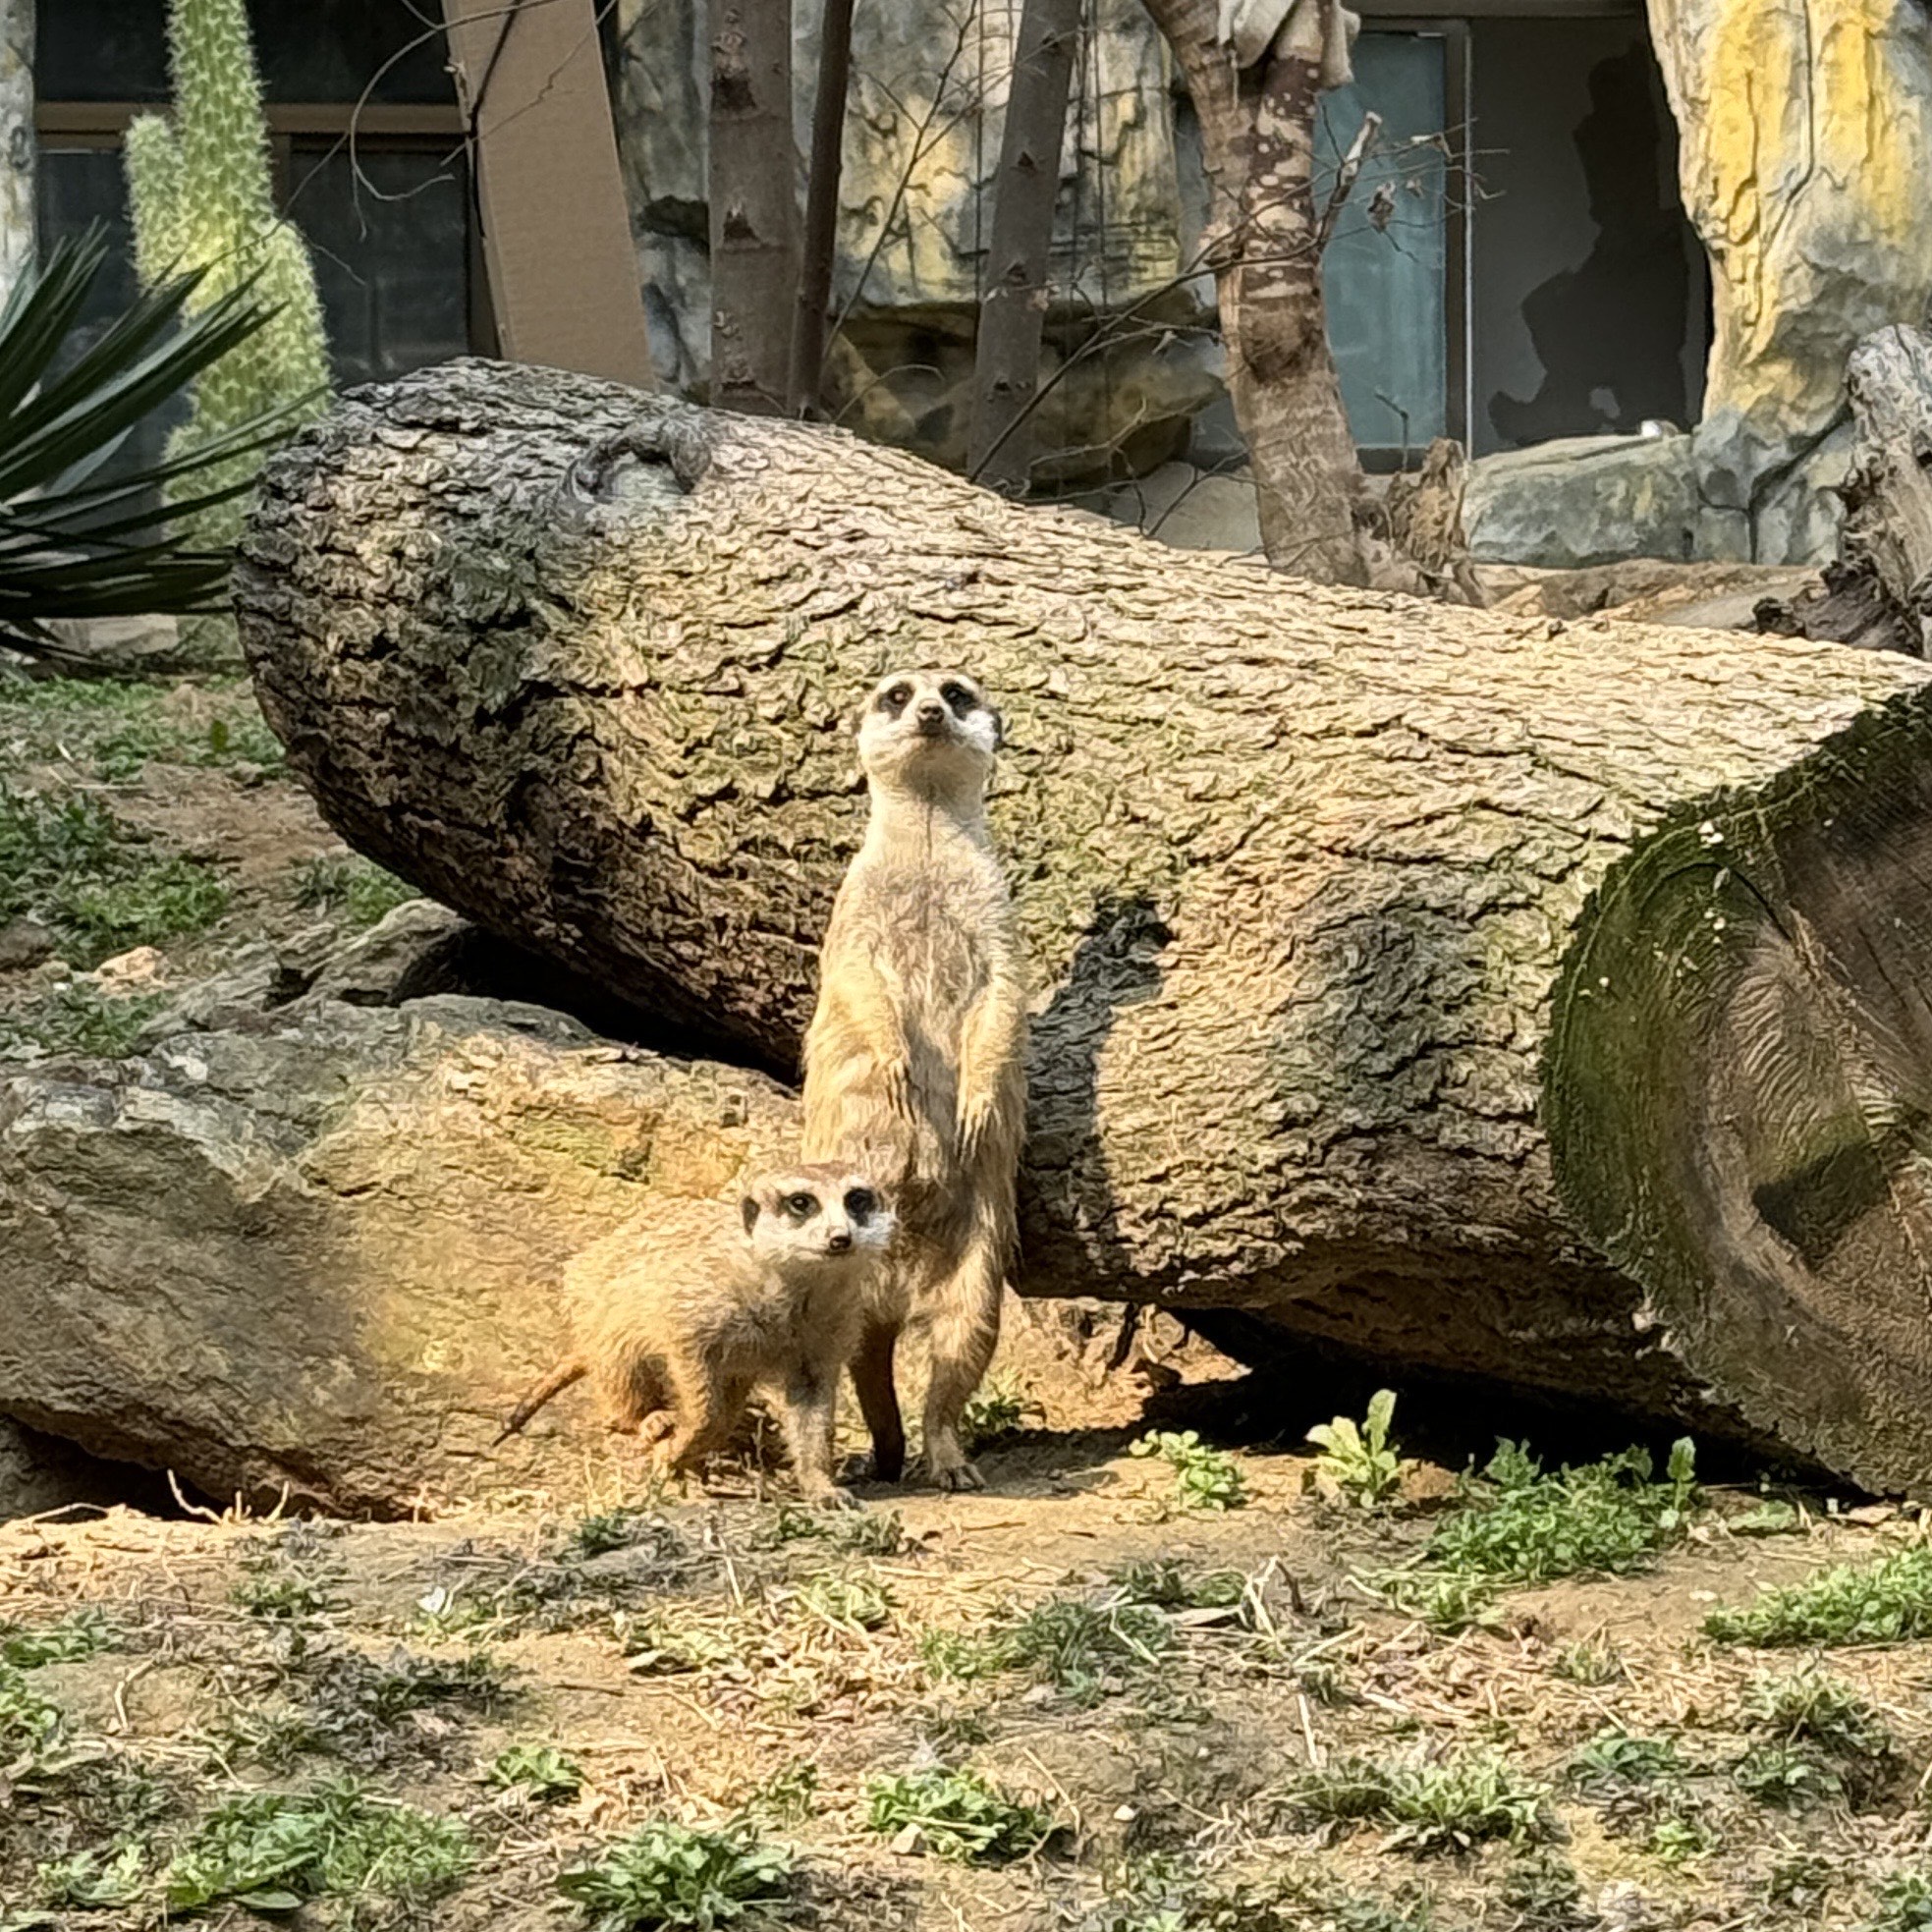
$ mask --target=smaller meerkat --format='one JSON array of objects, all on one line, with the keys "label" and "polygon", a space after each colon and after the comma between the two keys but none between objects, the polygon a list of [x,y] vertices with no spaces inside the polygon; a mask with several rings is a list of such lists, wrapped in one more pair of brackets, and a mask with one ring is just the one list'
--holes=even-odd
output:
[{"label": "smaller meerkat", "polygon": [[598,1389],[610,1427],[653,1442],[664,1470],[681,1475],[729,1438],[756,1386],[776,1394],[787,1446],[801,1494],[813,1502],[849,1504],[853,1498],[832,1479],[833,1428],[839,1378],[853,1351],[869,1278],[890,1244],[896,1221],[867,1178],[842,1163],[812,1163],[756,1175],[735,1200],[661,1199],[575,1258],[564,1273],[577,1349],[519,1403],[498,1440],[518,1432],[549,1399],[587,1375]]}]

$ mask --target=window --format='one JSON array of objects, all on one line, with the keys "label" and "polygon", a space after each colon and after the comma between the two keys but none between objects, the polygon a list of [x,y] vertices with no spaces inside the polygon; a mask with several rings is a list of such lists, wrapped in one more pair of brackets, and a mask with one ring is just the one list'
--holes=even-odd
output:
[{"label": "window", "polygon": [[[483,278],[475,247],[461,125],[434,0],[250,0],[249,11],[264,83],[277,200],[310,243],[339,383],[386,378],[492,343]],[[109,313],[133,294],[130,222],[119,149],[124,129],[138,111],[169,100],[162,0],[40,0],[35,69],[41,156],[39,220],[43,245],[101,219],[118,241],[116,259],[94,294],[98,313]],[[164,425],[154,425],[148,443],[157,447]]]}]

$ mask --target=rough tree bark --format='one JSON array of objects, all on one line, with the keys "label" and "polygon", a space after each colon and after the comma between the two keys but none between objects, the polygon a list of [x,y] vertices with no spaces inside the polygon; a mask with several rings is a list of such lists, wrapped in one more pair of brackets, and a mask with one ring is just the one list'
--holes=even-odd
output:
[{"label": "rough tree bark", "polygon": [[1073,63],[1079,32],[1081,0],[1026,0],[1021,20],[1005,114],[986,289],[979,312],[968,468],[974,478],[1009,495],[1024,494],[1030,479],[1032,447],[1030,413],[1037,390],[1042,330],[1048,296],[1049,257]]},{"label": "rough tree bark", "polygon": [[708,178],[712,315],[710,399],[719,407],[754,414],[780,414],[786,405],[794,313],[798,297],[798,218],[792,123],[790,0],[710,0],[711,88]]},{"label": "rough tree bark", "polygon": [[[1145,0],[1150,14],[1175,54],[1199,118],[1211,203],[1209,224],[1231,398],[1250,455],[1263,547],[1276,568],[1320,580],[1356,584],[1369,580],[1357,516],[1364,485],[1326,331],[1314,185],[1314,131],[1319,93],[1349,78],[1336,0],[1252,0],[1231,9],[1220,0]],[[1278,25],[1257,50],[1222,38],[1222,16],[1260,16]]]},{"label": "rough tree bark", "polygon": [[808,173],[801,259],[791,350],[790,414],[807,416],[817,412],[822,379],[827,325],[835,263],[844,134],[850,80],[854,0],[825,0],[820,26],[819,65],[815,83],[811,153]]},{"label": "rough tree bark", "polygon": [[266,712],[330,820],[357,846],[461,910],[745,1056],[788,1069],[810,1008],[815,944],[863,814],[848,739],[851,700],[890,664],[965,661],[1001,695],[1012,739],[993,804],[1039,989],[1023,1204],[1026,1287],[1223,1309],[1409,1371],[1475,1375],[1770,1439],[1880,1487],[1932,1480],[1932,1020],[1915,967],[1932,936],[1932,673],[1893,653],[1594,621],[1570,627],[1311,586],[1005,502],[909,459],[823,429],[717,415],[560,373],[469,362],[355,394],[270,463],[236,582],[243,630]]},{"label": "rough tree bark", "polygon": [[1841,491],[1847,507],[1836,558],[1826,569],[1823,592],[1792,602],[1768,599],[1757,608],[1760,629],[1932,656],[1932,334],[1919,327],[1895,324],[1864,338],[1849,358],[1846,382],[1856,435],[1850,469]]},{"label": "rough tree bark", "polygon": [[35,14],[34,0],[0,0],[0,304],[4,302],[22,275],[30,267],[36,253],[36,207],[35,187],[37,154],[32,69]]}]

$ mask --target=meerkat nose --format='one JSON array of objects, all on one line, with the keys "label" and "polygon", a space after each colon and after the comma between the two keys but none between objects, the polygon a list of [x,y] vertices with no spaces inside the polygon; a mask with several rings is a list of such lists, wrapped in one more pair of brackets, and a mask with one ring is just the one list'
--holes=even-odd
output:
[{"label": "meerkat nose", "polygon": [[928,699],[920,702],[916,714],[921,723],[937,723],[943,720],[945,713],[944,706],[936,700]]},{"label": "meerkat nose", "polygon": [[827,1248],[833,1252],[845,1252],[851,1249],[854,1239],[848,1230],[837,1230],[827,1236]]}]

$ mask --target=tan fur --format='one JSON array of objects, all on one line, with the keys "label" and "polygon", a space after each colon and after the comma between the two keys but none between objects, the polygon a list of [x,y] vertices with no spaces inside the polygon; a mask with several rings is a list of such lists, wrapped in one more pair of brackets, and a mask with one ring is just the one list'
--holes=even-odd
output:
[{"label": "tan fur", "polygon": [[[546,1401],[586,1374],[594,1383],[610,1425],[655,1444],[664,1470],[682,1475],[727,1439],[758,1385],[775,1393],[798,1483],[809,1501],[850,1503],[832,1478],[833,1425],[839,1375],[853,1352],[870,1277],[889,1248],[895,1222],[872,1183],[847,1165],[818,1163],[760,1175],[730,1200],[662,1199],[574,1259],[564,1275],[577,1351],[527,1393],[506,1424],[505,1435],[520,1429]],[[814,1211],[801,1219],[788,1204],[810,1196]],[[870,1211],[853,1199],[859,1191],[874,1197]]]},{"label": "tan fur", "polygon": [[999,720],[966,674],[924,669],[883,679],[868,699],[857,738],[872,800],[865,839],[841,887],[821,953],[819,998],[805,1045],[804,1155],[850,1162],[876,1177],[896,1201],[901,1234],[878,1274],[853,1372],[881,1478],[896,1479],[904,1464],[904,1433],[892,1375],[897,1336],[913,1321],[928,1327],[932,1366],[923,1421],[928,1473],[946,1488],[980,1486],[959,1441],[960,1415],[988,1365],[997,1340],[1001,1294],[1014,1243],[1016,1176],[1024,1119],[1025,984],[1013,909],[984,816],[983,796],[999,741]]}]

